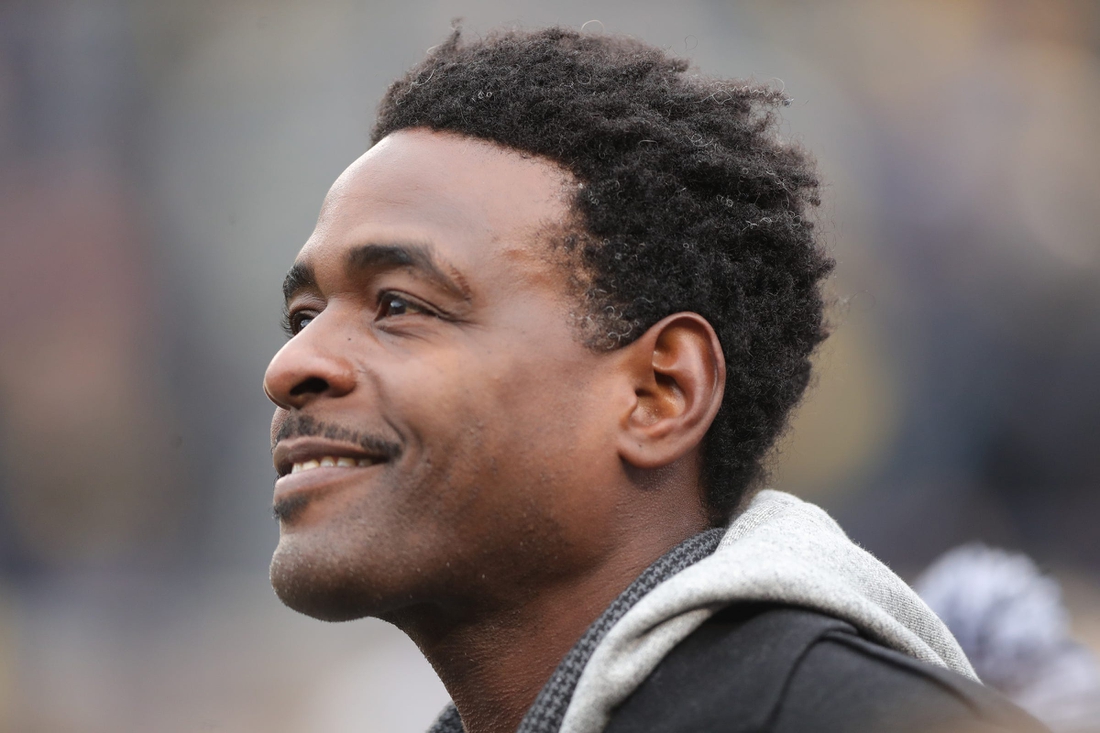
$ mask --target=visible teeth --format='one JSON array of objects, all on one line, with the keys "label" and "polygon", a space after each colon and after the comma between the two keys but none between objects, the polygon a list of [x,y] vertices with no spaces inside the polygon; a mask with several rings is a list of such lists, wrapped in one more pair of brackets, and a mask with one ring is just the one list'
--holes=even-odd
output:
[{"label": "visible teeth", "polygon": [[349,457],[343,457],[325,456],[318,459],[313,459],[306,461],[292,464],[291,473],[296,473],[321,467],[365,467],[373,465],[372,459],[356,459]]}]

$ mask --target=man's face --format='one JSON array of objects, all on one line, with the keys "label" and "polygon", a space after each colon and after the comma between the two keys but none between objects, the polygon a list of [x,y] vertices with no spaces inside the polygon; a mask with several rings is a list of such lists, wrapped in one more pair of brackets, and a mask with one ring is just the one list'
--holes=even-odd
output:
[{"label": "man's face", "polygon": [[278,407],[271,425],[278,478],[274,499],[281,532],[271,569],[273,586],[285,603],[307,614],[333,620],[397,613],[421,604],[450,605],[459,614],[472,604],[504,604],[538,586],[584,571],[608,552],[616,497],[600,488],[614,483],[622,467],[611,443],[622,410],[607,383],[614,354],[591,352],[577,339],[577,301],[548,239],[566,220],[573,181],[555,165],[470,138],[418,129],[393,133],[355,162],[336,182],[326,198],[316,230],[301,251],[288,280],[288,309],[295,334],[270,362],[264,387]]}]

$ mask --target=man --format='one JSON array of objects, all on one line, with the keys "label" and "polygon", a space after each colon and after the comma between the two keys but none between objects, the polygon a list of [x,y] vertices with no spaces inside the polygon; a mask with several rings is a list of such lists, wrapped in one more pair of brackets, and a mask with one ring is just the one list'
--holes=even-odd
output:
[{"label": "man", "polygon": [[773,109],[784,98],[768,88],[689,76],[686,63],[635,41],[550,30],[502,33],[465,46],[457,33],[391,87],[382,103],[370,150],[337,179],[285,283],[288,342],[268,367],[264,388],[278,407],[272,425],[280,541],[271,566],[272,584],[286,605],[323,620],[381,617],[408,633],[437,671],[455,702],[436,722],[437,731],[764,730],[884,730],[946,724],[1006,724],[1016,714],[980,687],[950,634],[898,578],[848,541],[822,511],[776,491],[752,494],[764,457],[808,383],[811,351],[824,337],[820,283],[832,267],[807,219],[817,200],[817,180],[806,154],[775,137]]}]

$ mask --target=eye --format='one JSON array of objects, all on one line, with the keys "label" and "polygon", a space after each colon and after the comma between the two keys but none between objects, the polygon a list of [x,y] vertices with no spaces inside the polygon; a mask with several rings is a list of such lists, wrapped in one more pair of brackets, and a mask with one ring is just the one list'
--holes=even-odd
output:
[{"label": "eye", "polygon": [[288,313],[284,314],[283,323],[283,329],[289,339],[296,335],[313,320],[316,314],[306,311],[299,311],[292,314]]},{"label": "eye", "polygon": [[379,299],[378,317],[383,318],[414,314],[430,314],[429,309],[408,297],[396,292],[383,292]]}]

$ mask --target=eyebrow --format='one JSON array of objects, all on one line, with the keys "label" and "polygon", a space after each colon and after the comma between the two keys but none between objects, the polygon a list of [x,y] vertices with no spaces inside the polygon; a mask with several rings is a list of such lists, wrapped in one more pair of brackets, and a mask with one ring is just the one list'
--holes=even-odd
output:
[{"label": "eyebrow", "polygon": [[434,256],[430,247],[424,244],[412,243],[378,244],[370,243],[353,248],[346,256],[345,268],[348,276],[354,276],[368,270],[411,269],[430,280],[443,289],[464,300],[471,300],[471,294],[464,279],[452,266],[450,276]]},{"label": "eyebrow", "polygon": [[298,293],[305,290],[319,290],[313,269],[310,265],[302,262],[295,262],[290,269],[284,279],[282,289],[285,301],[289,302]]},{"label": "eyebrow", "polygon": [[[414,269],[444,289],[467,301],[471,299],[469,288],[460,274],[452,268],[452,275],[448,275],[436,259],[427,245],[414,243],[398,244],[379,244],[371,243],[355,247],[346,255],[345,270],[350,277],[369,270]],[[320,291],[312,266],[305,262],[295,262],[285,276],[282,287],[284,299],[288,303],[298,293],[308,290]]]}]

